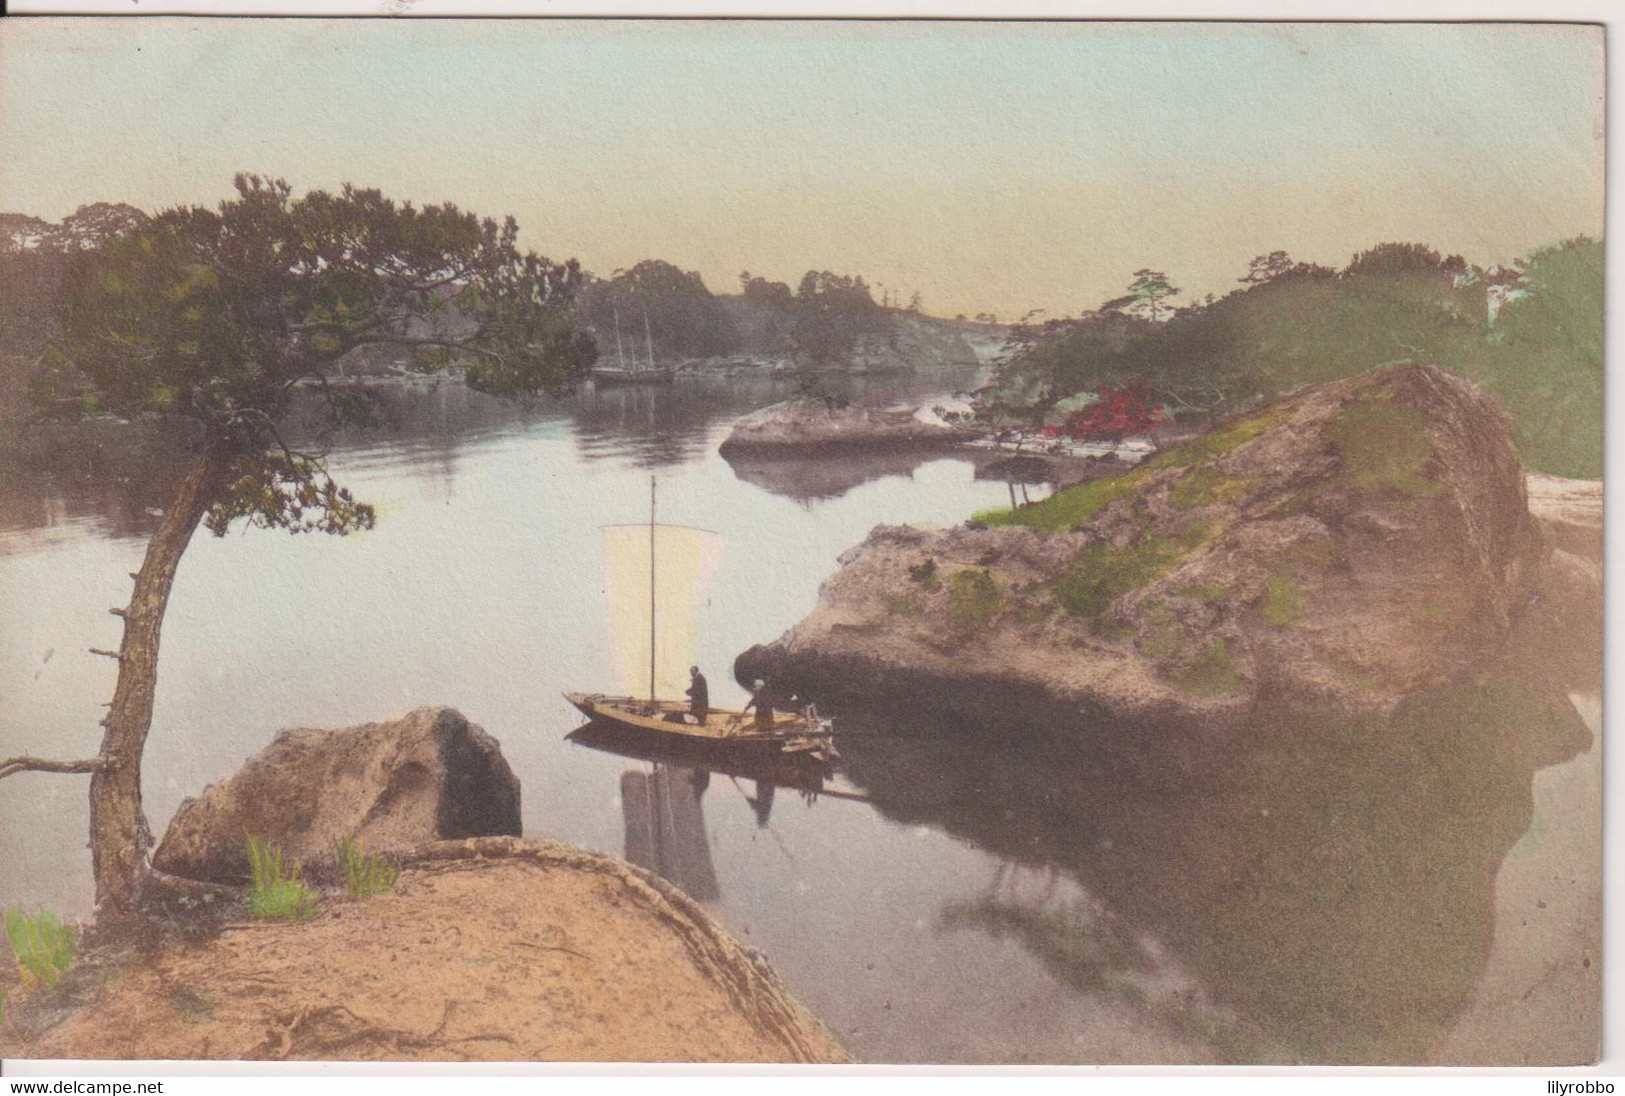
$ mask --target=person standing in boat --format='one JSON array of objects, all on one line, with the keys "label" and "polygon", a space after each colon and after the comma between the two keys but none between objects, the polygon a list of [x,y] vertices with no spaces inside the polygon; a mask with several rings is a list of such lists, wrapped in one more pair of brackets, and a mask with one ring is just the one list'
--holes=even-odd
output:
[{"label": "person standing in boat", "polygon": [[756,679],[753,684],[751,700],[746,704],[743,710],[747,712],[754,710],[756,714],[755,725],[758,731],[772,731],[774,724],[774,711],[773,702],[764,679]]},{"label": "person standing in boat", "polygon": [[690,713],[701,727],[706,724],[709,713],[709,705],[708,682],[697,666],[690,666],[691,683],[686,692],[691,702]]}]

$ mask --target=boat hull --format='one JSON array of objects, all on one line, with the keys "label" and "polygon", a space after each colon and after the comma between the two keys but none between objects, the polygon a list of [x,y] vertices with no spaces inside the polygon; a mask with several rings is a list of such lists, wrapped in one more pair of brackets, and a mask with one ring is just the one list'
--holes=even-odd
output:
[{"label": "boat hull", "polygon": [[590,720],[648,734],[720,749],[751,750],[786,753],[809,751],[825,746],[829,737],[828,731],[811,725],[806,717],[796,713],[775,712],[772,729],[758,727],[755,714],[727,709],[711,709],[704,724],[692,722],[687,704],[673,701],[652,701],[596,694],[566,693],[565,698]]},{"label": "boat hull", "polygon": [[567,740],[592,749],[632,759],[712,772],[737,778],[769,782],[781,787],[818,792],[832,772],[832,760],[824,750],[784,753],[773,742],[743,747],[717,744],[713,741],[639,730],[600,720],[592,720],[566,735]]}]

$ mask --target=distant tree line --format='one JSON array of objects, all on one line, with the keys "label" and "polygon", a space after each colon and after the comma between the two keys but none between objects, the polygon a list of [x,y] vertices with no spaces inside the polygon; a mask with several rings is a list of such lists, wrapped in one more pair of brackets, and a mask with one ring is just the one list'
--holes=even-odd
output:
[{"label": "distant tree line", "polygon": [[[577,317],[583,331],[594,336],[605,361],[676,360],[746,354],[789,358],[807,366],[831,366],[850,361],[863,341],[877,339],[896,347],[898,316],[924,314],[920,293],[913,293],[906,307],[890,292],[878,296],[862,276],[809,269],[794,287],[743,271],[738,294],[714,294],[699,274],[655,258],[603,277],[587,274],[578,296]],[[26,410],[30,378],[38,395],[61,400],[74,390],[70,379],[55,374],[41,390],[39,358],[57,328],[56,302],[70,257],[139,228],[149,221],[147,213],[127,204],[99,203],[83,206],[58,223],[16,213],[0,213],[0,415]],[[379,367],[379,354],[362,355],[354,364],[363,369]]]},{"label": "distant tree line", "polygon": [[1007,421],[1041,421],[1060,402],[1084,393],[1135,385],[1156,395],[1178,419],[1204,421],[1263,401],[1306,384],[1349,377],[1386,365],[1417,361],[1456,369],[1498,397],[1511,417],[1520,454],[1529,466],[1556,474],[1591,477],[1602,474],[1602,242],[1581,236],[1539,250],[1507,267],[1482,268],[1416,243],[1384,243],[1356,255],[1343,270],[1294,261],[1282,250],[1257,257],[1231,293],[1178,307],[1171,300],[1180,292],[1160,270],[1137,270],[1127,292],[1078,317],[1052,320],[1032,313],[1010,329],[1008,359],[986,397],[991,414]]},{"label": "distant tree line", "polygon": [[0,414],[17,412],[29,406],[29,382],[36,374],[47,340],[57,332],[56,304],[58,291],[72,257],[147,222],[146,213],[127,204],[97,203],[82,206],[60,222],[47,222],[37,217],[13,213],[0,213]]},{"label": "distant tree line", "polygon": [[[864,336],[892,339],[896,311],[877,302],[863,276],[808,270],[794,290],[788,285],[742,271],[738,296],[714,295],[698,272],[686,272],[663,260],[645,260],[606,279],[593,279],[582,295],[581,317],[594,331],[605,360],[641,361],[651,355],[659,359],[716,357],[739,353],[784,355],[807,365],[833,365],[849,360]],[[918,293],[910,308],[918,312]]]}]

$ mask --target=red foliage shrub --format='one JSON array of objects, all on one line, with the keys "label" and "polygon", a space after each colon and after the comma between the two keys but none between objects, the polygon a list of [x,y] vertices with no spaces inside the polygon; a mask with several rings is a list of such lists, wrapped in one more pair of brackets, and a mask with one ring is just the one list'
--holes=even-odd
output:
[{"label": "red foliage shrub", "polygon": [[1099,390],[1099,399],[1089,406],[1069,416],[1061,428],[1062,432],[1075,439],[1087,441],[1118,441],[1128,436],[1148,433],[1167,421],[1160,406],[1153,404],[1147,392],[1135,386],[1120,388],[1102,386]]}]

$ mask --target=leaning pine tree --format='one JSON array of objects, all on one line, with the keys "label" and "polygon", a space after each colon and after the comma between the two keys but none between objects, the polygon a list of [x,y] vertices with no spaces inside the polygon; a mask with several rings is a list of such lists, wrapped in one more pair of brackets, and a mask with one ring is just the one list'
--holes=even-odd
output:
[{"label": "leaning pine tree", "polygon": [[128,607],[112,611],[123,618],[123,640],[117,652],[117,681],[98,757],[67,761],[20,757],[0,761],[0,778],[23,770],[90,774],[90,835],[98,917],[121,916],[134,910],[151,842],[141,805],[141,761],[153,711],[161,626],[177,565],[200,522],[218,537],[238,518],[262,528],[340,534],[372,527],[374,511],[333,481],[320,457],[287,445],[278,429],[298,386],[313,386],[340,422],[366,418],[366,405],[326,382],[341,357],[368,343],[410,347],[423,369],[461,369],[470,387],[507,398],[557,391],[593,360],[593,346],[574,324],[574,297],[584,278],[574,260],[561,264],[518,249],[513,218],[500,225],[446,205],[416,208],[352,186],[293,198],[288,183],[243,174],[235,180],[237,196],[216,209],[170,209],[72,260],[59,303],[60,337],[47,353],[46,367],[84,387],[90,402],[118,415],[166,415],[192,420],[197,440],[190,467],[148,545]]}]

